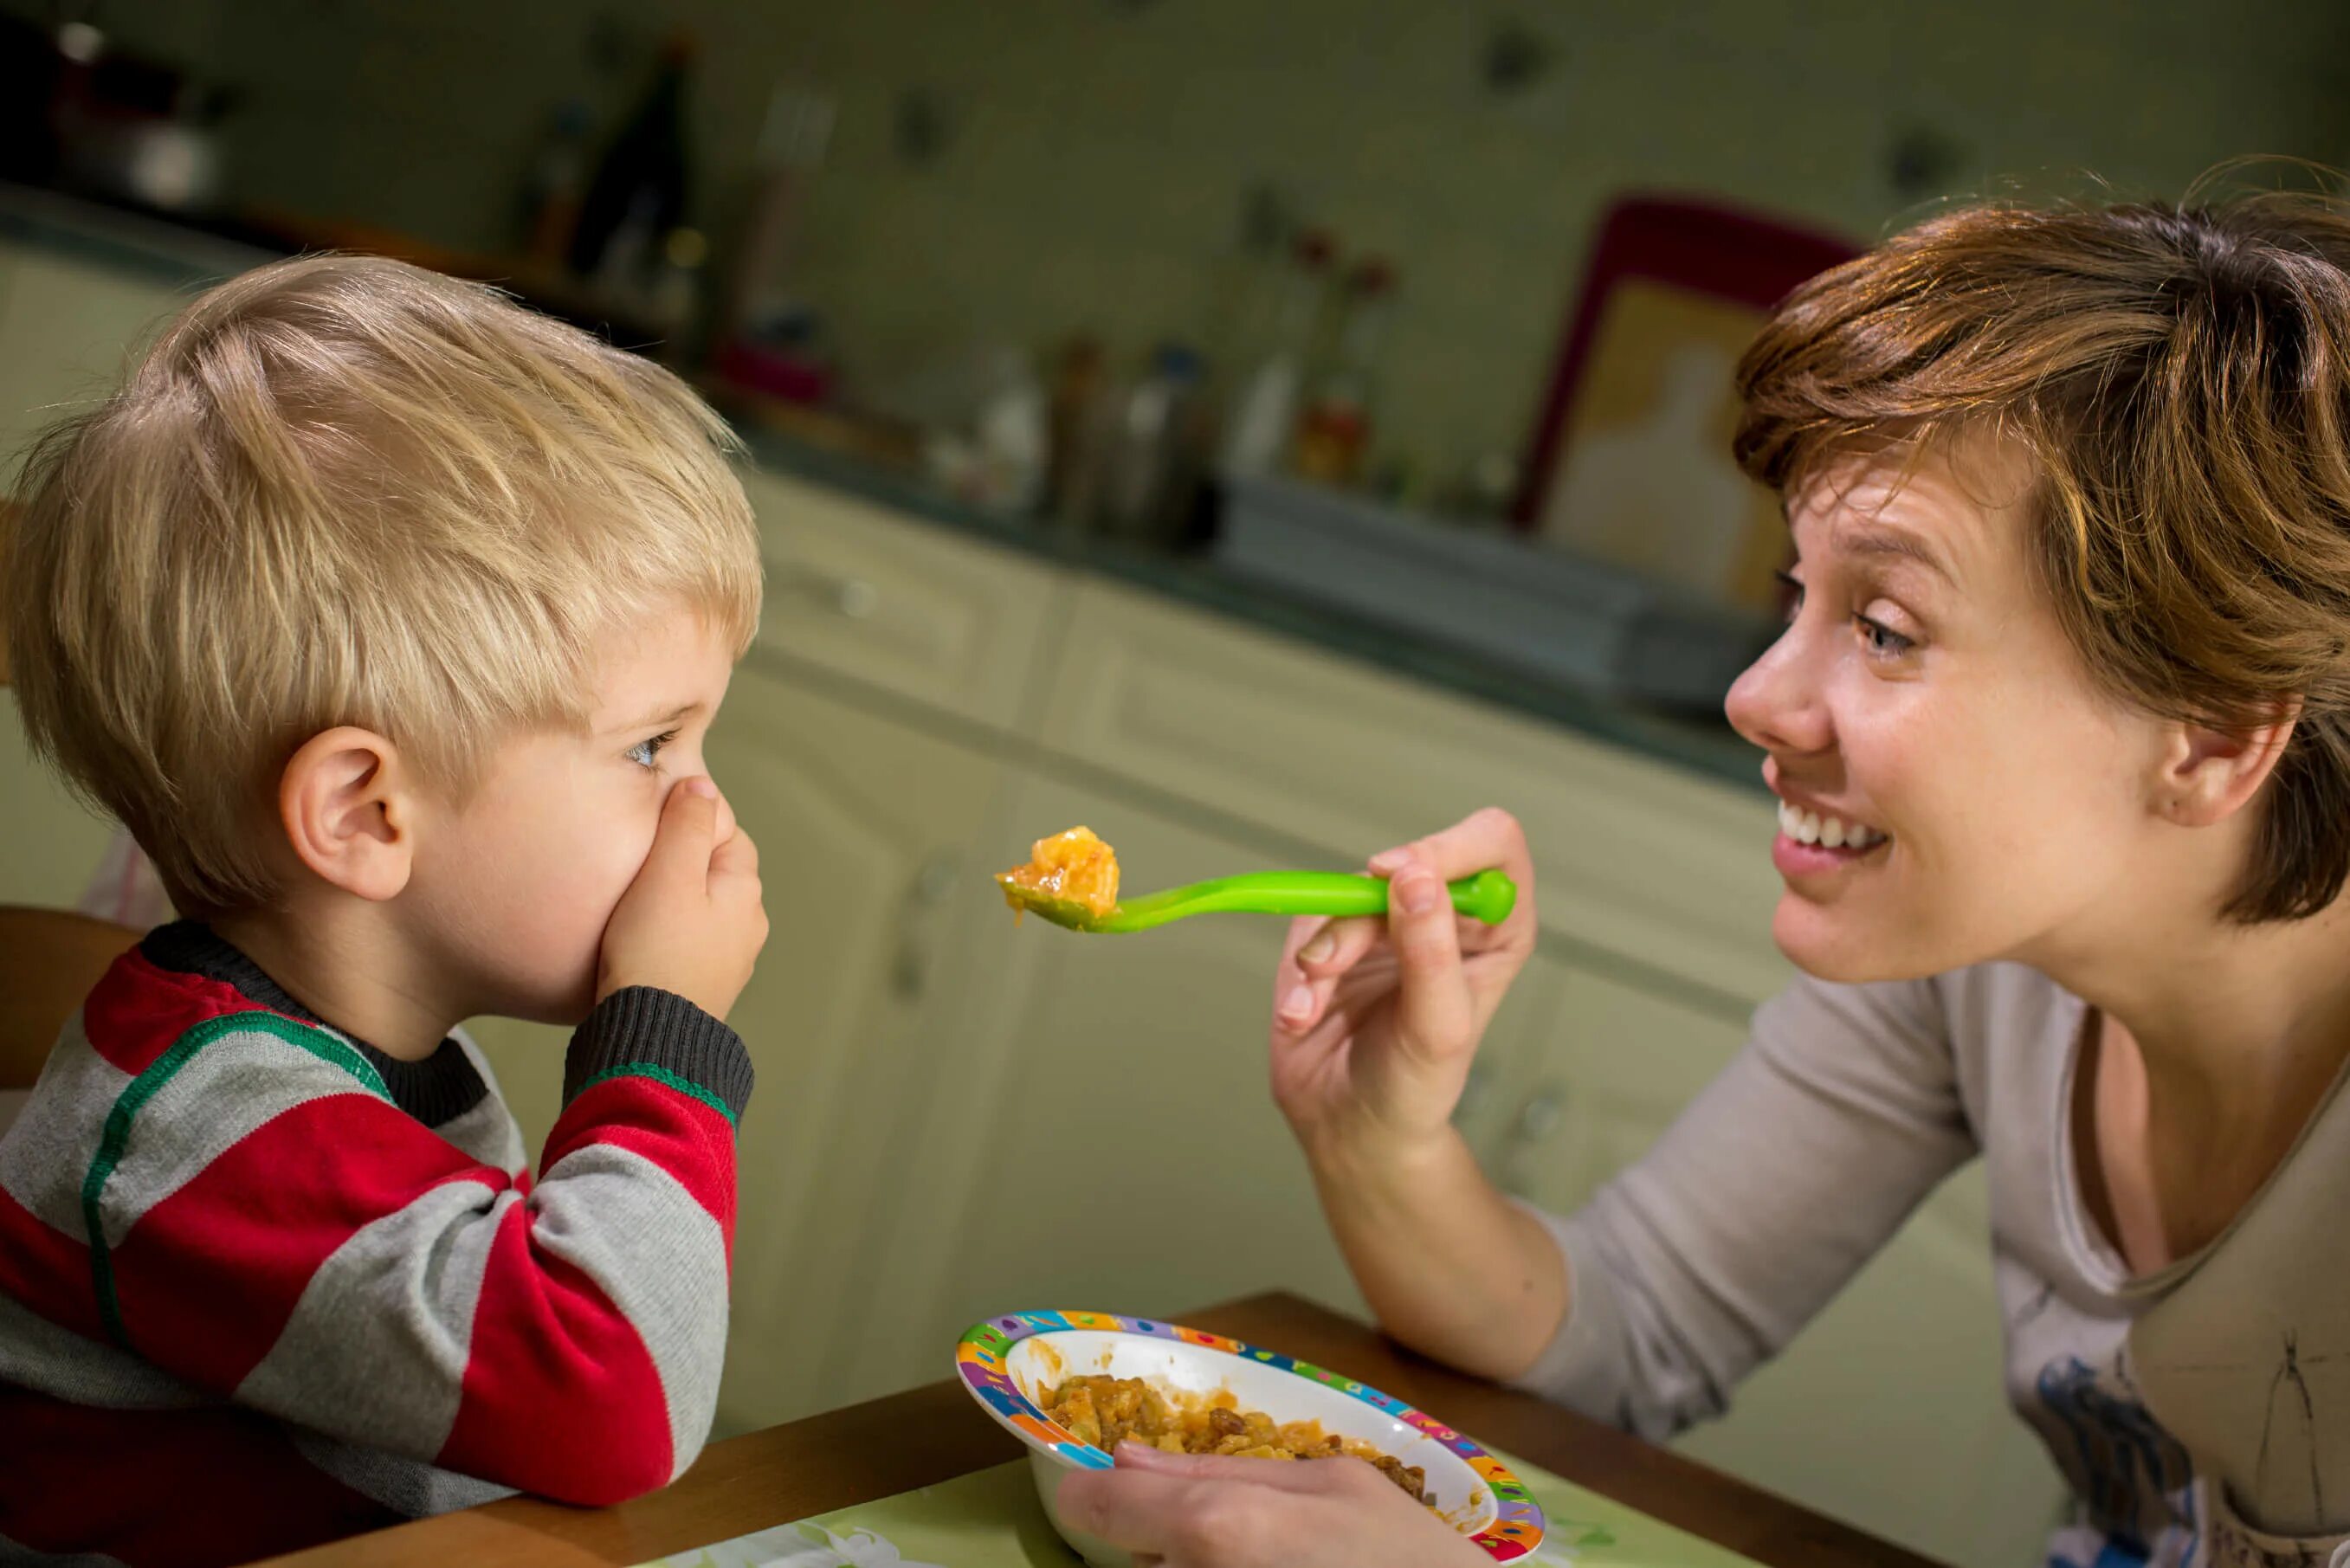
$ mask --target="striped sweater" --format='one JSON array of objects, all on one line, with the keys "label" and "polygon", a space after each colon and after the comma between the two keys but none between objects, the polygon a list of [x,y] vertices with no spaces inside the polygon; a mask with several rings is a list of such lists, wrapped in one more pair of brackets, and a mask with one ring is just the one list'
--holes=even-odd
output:
[{"label": "striped sweater", "polygon": [[606,999],[572,1037],[565,1066],[565,1104],[532,1184],[517,1129],[484,1062],[460,1036],[421,1062],[394,1059],[312,1016],[241,953],[201,925],[163,926],[116,963],[62,1034],[24,1115],[0,1141],[0,1561],[201,1564],[236,1563],[519,1490],[584,1504],[608,1503],[667,1483],[691,1461],[708,1433],[722,1366],[735,1195],[735,1127],[753,1082],[744,1045],[725,1025],[672,993],[635,988]]}]

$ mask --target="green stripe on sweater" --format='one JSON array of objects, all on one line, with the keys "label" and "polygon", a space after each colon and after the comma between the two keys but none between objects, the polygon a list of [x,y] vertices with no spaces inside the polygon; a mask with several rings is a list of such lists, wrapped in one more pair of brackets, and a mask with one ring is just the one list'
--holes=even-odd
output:
[{"label": "green stripe on sweater", "polygon": [[264,1010],[215,1017],[190,1030],[122,1090],[109,1112],[100,1142],[82,1184],[81,1204],[91,1252],[92,1283],[101,1315],[111,1339],[125,1348],[130,1348],[120,1314],[102,1219],[101,1200],[107,1182],[124,1158],[136,1116],[205,1045],[227,1034],[257,1033],[273,1036],[349,1074],[368,1091],[389,1101],[389,1091],[374,1067],[345,1041],[325,1031]]},{"label": "green stripe on sweater", "polygon": [[703,1103],[719,1113],[733,1127],[740,1127],[735,1115],[719,1096],[704,1086],[667,1068],[650,1063],[626,1063],[598,1072],[581,1085],[574,1100],[598,1085],[617,1078],[638,1076],[652,1079]]}]

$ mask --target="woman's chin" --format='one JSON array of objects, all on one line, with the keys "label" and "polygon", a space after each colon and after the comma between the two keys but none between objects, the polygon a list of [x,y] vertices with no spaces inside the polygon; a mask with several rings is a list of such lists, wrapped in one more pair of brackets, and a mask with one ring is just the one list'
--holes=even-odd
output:
[{"label": "woman's chin", "polygon": [[1773,940],[1784,956],[1808,976],[1829,982],[1850,983],[1914,979],[1936,971],[1918,968],[1916,954],[1898,950],[1886,937],[1880,922],[1863,920],[1853,911],[1824,907],[1789,891],[1783,892],[1773,917]]}]

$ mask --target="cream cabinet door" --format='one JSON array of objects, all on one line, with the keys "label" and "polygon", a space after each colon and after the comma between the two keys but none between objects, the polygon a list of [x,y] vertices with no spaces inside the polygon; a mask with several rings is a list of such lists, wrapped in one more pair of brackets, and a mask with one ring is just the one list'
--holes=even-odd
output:
[{"label": "cream cabinet door", "polygon": [[1037,661],[1050,645],[1069,587],[1068,574],[1003,547],[983,544],[825,486],[777,472],[752,469],[742,474],[760,525],[766,569],[766,606],[759,641],[778,656],[997,731],[1014,728],[1037,683]]},{"label": "cream cabinet door", "polygon": [[76,906],[98,865],[112,832],[111,821],[91,812],[71,794],[51,767],[34,757],[21,724],[13,693],[0,691],[0,902],[57,908]]},{"label": "cream cabinet door", "polygon": [[[866,1394],[828,1348],[860,1339],[870,1310],[848,1287],[869,1250],[891,1245],[874,1206],[909,1155],[890,1137],[894,1116],[909,1096],[929,1095],[953,1068],[962,1042],[916,1027],[938,1004],[950,923],[962,906],[993,897],[972,851],[1000,771],[991,759],[745,666],[707,747],[713,775],[759,847],[771,934],[755,975],[729,1019],[751,1048],[759,1081],[740,1134],[738,1211],[730,1341],[718,1417],[723,1431],[748,1430],[847,1402]],[[501,1021],[476,1027],[536,1148],[557,1109],[563,1033]]]},{"label": "cream cabinet door", "polygon": [[[1201,918],[1132,936],[1079,936],[1031,919],[1018,925],[1000,902],[974,894],[956,935],[969,977],[933,1050],[938,1080],[893,1139],[904,1164],[904,1189],[854,1288],[868,1314],[854,1353],[869,1388],[909,1385],[943,1375],[959,1332],[983,1316],[1022,1308],[1083,1308],[1169,1316],[1237,1295],[1282,1287],[1357,1312],[1364,1310],[1323,1222],[1305,1163],[1268,1091],[1267,1044],[1273,973],[1285,926],[1260,917]],[[1128,884],[1137,890],[1265,866],[1275,852],[1084,786],[1034,776],[1022,781],[1003,820],[1000,862],[1017,864],[1032,838],[1082,822],[1117,846]]]},{"label": "cream cabinet door", "polygon": [[[130,351],[179,303],[176,292],[154,281],[66,260],[29,247],[0,243],[0,498],[12,493],[26,443],[47,423],[113,391]],[[68,907],[77,902],[107,843],[112,826],[75,801],[47,766],[33,759],[10,699],[0,734],[0,901]]]},{"label": "cream cabinet door", "polygon": [[30,247],[0,244],[0,494],[12,493],[24,446],[38,430],[59,417],[101,400],[116,389],[134,351],[186,299],[181,291],[149,276],[101,267]]},{"label": "cream cabinet door", "polygon": [[[1737,1389],[1726,1417],[1684,1435],[1675,1446],[1711,1465],[1966,1568],[2005,1568],[2036,1559],[2063,1490],[2040,1445],[2005,1403],[2000,1312],[1991,1280],[1986,1191],[1978,1167],[1951,1180],[1781,1355]],[[1744,1024],[1721,1013],[1603,976],[1568,968],[1555,980],[1562,1008],[1516,1077],[1491,1168],[1501,1184],[1555,1211],[1572,1211],[1619,1168],[1639,1158],[1681,1108],[1743,1044]]]}]

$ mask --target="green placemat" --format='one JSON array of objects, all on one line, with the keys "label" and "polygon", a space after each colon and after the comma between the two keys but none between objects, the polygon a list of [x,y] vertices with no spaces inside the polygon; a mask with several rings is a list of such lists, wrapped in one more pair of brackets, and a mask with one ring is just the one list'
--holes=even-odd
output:
[{"label": "green placemat", "polygon": [[[1043,1513],[1024,1460],[657,1560],[639,1568],[1081,1568],[1080,1560],[1059,1540]],[[1547,1519],[1544,1548],[1523,1563],[1532,1568],[1756,1568],[1752,1561],[1562,1480],[1515,1458],[1502,1456],[1538,1499]]]}]

